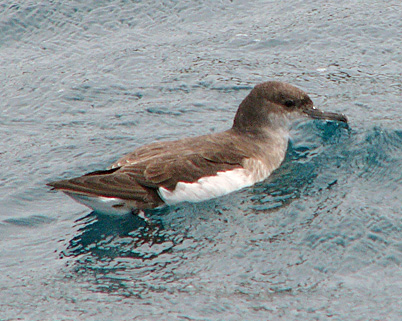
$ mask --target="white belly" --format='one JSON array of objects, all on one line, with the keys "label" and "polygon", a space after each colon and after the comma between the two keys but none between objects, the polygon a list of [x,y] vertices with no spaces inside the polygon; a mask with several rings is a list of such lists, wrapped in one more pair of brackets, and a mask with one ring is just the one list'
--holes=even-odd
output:
[{"label": "white belly", "polygon": [[244,168],[240,168],[223,172],[219,172],[215,175],[202,178],[195,182],[191,183],[181,182],[177,183],[176,188],[172,191],[169,190],[161,186],[158,191],[161,198],[166,204],[170,205],[185,201],[190,202],[198,202],[228,194],[232,192],[252,185],[268,177],[273,169],[268,168],[259,161],[253,161],[252,167]]}]

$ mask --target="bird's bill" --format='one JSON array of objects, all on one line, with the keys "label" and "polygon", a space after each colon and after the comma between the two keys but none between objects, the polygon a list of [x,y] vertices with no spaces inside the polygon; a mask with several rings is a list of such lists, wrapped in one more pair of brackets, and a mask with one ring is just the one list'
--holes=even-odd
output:
[{"label": "bird's bill", "polygon": [[321,110],[314,107],[310,109],[303,111],[310,117],[314,119],[323,119],[327,120],[338,121],[346,123],[348,122],[347,118],[344,114],[331,112],[325,112]]}]

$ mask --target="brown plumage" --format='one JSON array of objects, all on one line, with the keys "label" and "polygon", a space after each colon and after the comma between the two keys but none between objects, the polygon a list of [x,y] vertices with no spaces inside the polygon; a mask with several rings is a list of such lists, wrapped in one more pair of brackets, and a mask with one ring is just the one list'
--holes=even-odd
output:
[{"label": "brown plumage", "polygon": [[216,176],[217,174],[238,169],[245,170],[247,175],[257,175],[258,180],[266,178],[253,172],[252,163],[261,162],[266,177],[279,166],[285,155],[287,144],[287,122],[295,115],[302,115],[346,122],[346,117],[342,115],[333,113],[325,113],[315,109],[311,100],[306,93],[291,85],[279,82],[267,82],[256,86],[240,105],[235,117],[233,127],[225,132],[174,141],[153,143],[139,148],[115,162],[108,170],[90,173],[80,177],[48,183],[55,189],[61,190],[81,202],[80,197],[84,196],[91,198],[101,197],[122,200],[113,207],[123,207],[127,210],[154,208],[163,205],[166,201],[161,197],[160,188],[173,192],[179,182],[188,183],[197,182],[200,178]]}]

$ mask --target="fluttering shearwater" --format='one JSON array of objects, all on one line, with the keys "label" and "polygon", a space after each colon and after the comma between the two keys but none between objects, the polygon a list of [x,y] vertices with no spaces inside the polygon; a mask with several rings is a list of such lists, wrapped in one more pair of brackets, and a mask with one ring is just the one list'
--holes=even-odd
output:
[{"label": "fluttering shearwater", "polygon": [[347,123],[347,117],[342,114],[321,111],[313,106],[313,102],[305,92],[289,84],[275,81],[268,81],[255,86],[239,106],[231,128],[223,132],[173,141],[158,142],[140,147],[112,164],[108,169],[89,173],[79,177],[53,182],[48,185],[67,194],[77,201],[99,212],[114,214],[134,213],[146,209],[150,209],[186,201],[197,202],[221,196],[254,184],[267,178],[284,160],[289,137],[289,127],[291,120],[305,116]]}]

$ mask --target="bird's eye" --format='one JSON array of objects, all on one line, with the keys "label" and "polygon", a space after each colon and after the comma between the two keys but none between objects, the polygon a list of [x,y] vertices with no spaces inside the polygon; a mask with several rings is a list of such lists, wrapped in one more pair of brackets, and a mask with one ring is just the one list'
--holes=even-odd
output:
[{"label": "bird's eye", "polygon": [[291,108],[289,107],[294,107],[296,104],[294,100],[286,100],[284,103],[285,106]]}]

